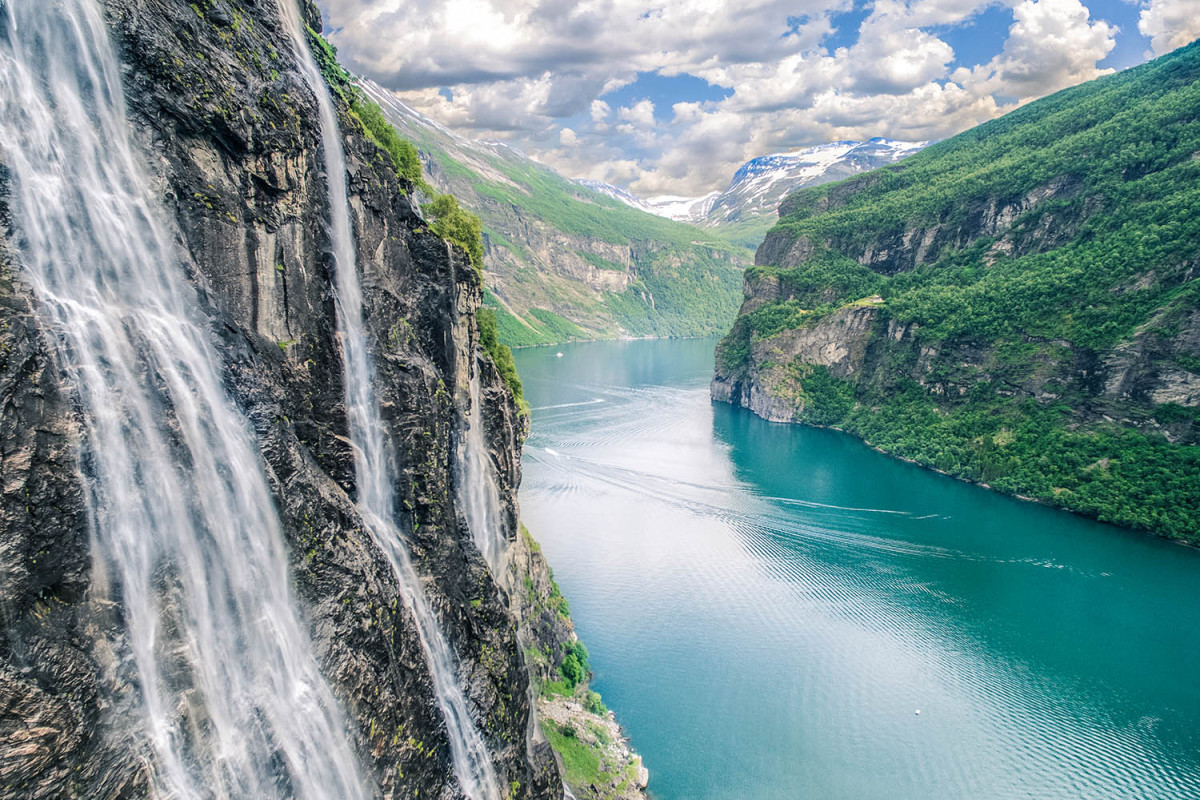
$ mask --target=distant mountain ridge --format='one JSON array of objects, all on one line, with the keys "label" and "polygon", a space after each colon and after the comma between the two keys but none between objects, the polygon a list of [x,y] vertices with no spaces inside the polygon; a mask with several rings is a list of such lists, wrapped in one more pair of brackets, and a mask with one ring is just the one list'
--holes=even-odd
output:
[{"label": "distant mountain ridge", "polygon": [[438,191],[453,193],[484,225],[486,303],[495,310],[501,340],[515,346],[599,338],[706,335],[720,332],[732,321],[740,301],[742,268],[751,262],[751,248],[733,243],[724,233],[665,218],[576,184],[504,143],[475,140],[461,136],[421,114],[370,80],[362,80],[359,85],[382,109],[389,122],[418,147],[427,181]]},{"label": "distant mountain ridge", "polygon": [[643,198],[621,187],[587,179],[576,180],[580,185],[649,213],[710,228],[726,228],[739,242],[756,247],[774,222],[777,207],[788,194],[802,188],[840,180],[896,162],[923,149],[929,142],[907,142],[878,137],[865,141],[840,141],[797,150],[766,155],[749,160],[736,171],[726,189],[694,198],[671,196]]}]

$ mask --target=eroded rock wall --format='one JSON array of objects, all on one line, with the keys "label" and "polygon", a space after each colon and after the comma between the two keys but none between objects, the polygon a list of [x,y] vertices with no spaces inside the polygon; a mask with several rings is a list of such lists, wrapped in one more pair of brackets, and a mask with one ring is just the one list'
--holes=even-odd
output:
[{"label": "eroded rock wall", "polygon": [[[200,0],[192,4],[162,0],[109,1],[106,8],[112,37],[122,57],[130,116],[166,212],[176,227],[181,261],[200,290],[217,341],[227,387],[253,426],[287,537],[295,588],[324,672],[346,714],[365,775],[378,797],[456,797],[448,743],[415,629],[392,573],[356,514],[353,460],[348,442],[327,230],[327,208],[315,100],[299,75],[274,4],[263,0]],[[149,792],[148,747],[139,726],[136,688],[122,640],[119,598],[108,597],[91,561],[78,458],[80,428],[68,386],[9,249],[0,252],[0,435],[2,439],[0,524],[0,798],[143,797]],[[550,754],[528,747],[528,677],[508,601],[474,546],[456,501],[455,452],[462,426],[457,398],[465,396],[478,336],[473,314],[481,299],[480,281],[463,254],[429,232],[384,153],[363,134],[344,103],[338,103],[349,171],[352,212],[379,398],[399,469],[398,503],[425,590],[444,624],[472,703],[507,789],[520,798],[562,795]],[[485,358],[481,365],[503,494],[513,500],[523,426],[502,383]],[[14,240],[6,206],[0,206],[9,243]],[[308,5],[308,20],[319,29],[315,7]]]}]

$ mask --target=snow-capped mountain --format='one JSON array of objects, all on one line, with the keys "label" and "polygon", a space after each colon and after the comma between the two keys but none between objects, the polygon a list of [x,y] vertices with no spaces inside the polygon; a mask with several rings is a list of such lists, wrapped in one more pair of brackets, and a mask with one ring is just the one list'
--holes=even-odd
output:
[{"label": "snow-capped mountain", "polygon": [[683,221],[698,222],[703,220],[721,193],[713,192],[701,197],[688,197],[667,195],[649,198],[642,198],[621,187],[600,181],[585,179],[577,179],[577,184],[622,202],[632,207],[663,217]]},{"label": "snow-capped mountain", "polygon": [[729,187],[720,195],[706,216],[705,225],[739,221],[753,215],[775,212],[784,197],[799,188],[838,180],[897,161],[925,147],[928,142],[906,142],[874,138],[865,142],[841,141],[793,152],[768,155],[748,161],[735,174]]},{"label": "snow-capped mountain", "polygon": [[620,201],[632,207],[652,212],[653,207],[644,199],[621,187],[600,181],[588,179],[577,179],[577,184],[609,197]]},{"label": "snow-capped mountain", "polygon": [[796,151],[766,155],[747,162],[737,170],[726,190],[694,198],[665,196],[647,199],[639,197],[620,187],[589,180],[578,180],[579,184],[643,210],[668,218],[710,226],[756,221],[774,214],[785,196],[799,188],[838,180],[897,161],[925,147],[929,142],[904,142],[874,137],[866,142],[840,141]]}]

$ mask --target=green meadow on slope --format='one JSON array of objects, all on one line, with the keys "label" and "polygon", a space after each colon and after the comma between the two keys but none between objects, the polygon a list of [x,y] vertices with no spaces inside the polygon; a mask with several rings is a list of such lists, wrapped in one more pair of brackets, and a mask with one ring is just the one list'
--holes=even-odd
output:
[{"label": "green meadow on slope", "polygon": [[790,195],[746,279],[746,303],[719,350],[714,396],[749,406],[765,416],[844,428],[886,451],[959,476],[1111,521],[1200,542],[1200,193],[1200,44],[1194,44],[1150,63],[1055,94],[923,151],[898,165]]},{"label": "green meadow on slope", "polygon": [[495,309],[501,341],[514,346],[625,336],[694,336],[724,332],[734,318],[740,298],[742,269],[751,262],[750,252],[721,233],[654,216],[573,183],[504,144],[464,139],[420,115],[374,84],[364,81],[361,86],[382,108],[388,120],[420,148],[428,181],[439,191],[452,193],[483,221],[487,291],[485,302]]}]

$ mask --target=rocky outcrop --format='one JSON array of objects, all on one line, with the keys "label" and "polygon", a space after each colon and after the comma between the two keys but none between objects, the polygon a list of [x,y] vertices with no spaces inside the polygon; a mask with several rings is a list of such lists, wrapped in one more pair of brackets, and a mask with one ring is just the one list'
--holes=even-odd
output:
[{"label": "rocky outcrop", "polygon": [[[1098,210],[1102,203],[1098,197],[1074,207],[1056,201],[1068,201],[1080,192],[1080,182],[1070,175],[1061,175],[1020,194],[986,195],[963,205],[943,209],[933,218],[917,216],[899,223],[847,236],[833,236],[817,241],[781,225],[771,230],[756,254],[755,264],[783,267],[799,267],[821,249],[847,254],[864,266],[882,274],[891,275],[934,262],[947,253],[964,250],[981,239],[995,239],[992,254],[1043,252],[1072,239],[1084,218]],[[878,185],[881,176],[868,176],[841,184],[822,194],[796,193],[785,200],[780,208],[780,218],[802,219],[846,208],[859,193]],[[903,174],[903,165],[892,168],[892,174]]]},{"label": "rocky outcrop", "polygon": [[[112,1],[106,6],[111,33],[122,55],[131,118],[217,337],[227,387],[253,426],[286,533],[296,591],[325,675],[348,718],[353,742],[378,797],[456,797],[447,738],[417,634],[387,562],[373,546],[356,512],[353,458],[349,448],[331,281],[326,200],[314,97],[301,79],[272,2],[202,0],[191,5],[153,0]],[[473,363],[482,370],[486,418],[513,536],[522,420],[490,362],[476,355],[481,285],[465,254],[430,233],[386,157],[341,106],[356,239],[380,402],[399,468],[398,494],[415,562],[451,644],[498,772],[515,797],[559,797],[562,789],[550,751],[526,740],[532,712],[528,674],[509,602],[472,542],[456,499],[455,450],[461,437],[460,405]],[[147,797],[151,781],[117,598],[108,597],[89,556],[75,406],[19,271],[0,250],[0,527],[0,798]],[[307,6],[309,21],[319,28],[316,9]]]},{"label": "rocky outcrop", "polygon": [[[747,365],[730,368],[718,365],[711,386],[711,394],[714,399],[747,408],[765,419],[777,422],[803,421],[805,407],[804,398],[790,368],[795,364],[824,366],[836,378],[855,379],[872,368],[871,352],[880,319],[880,308],[874,304],[841,309],[816,324],[782,332],[774,337],[750,341],[750,357]],[[760,298],[746,303],[752,308],[761,306],[765,301]],[[902,330],[895,336],[898,342],[907,339]],[[776,289],[766,280],[767,290],[772,292]]]},{"label": "rocky outcrop", "polygon": [[513,611],[521,621],[520,634],[534,678],[538,726],[532,732],[533,739],[570,752],[572,765],[562,770],[568,789],[578,800],[644,800],[650,773],[630,746],[629,739],[611,711],[604,707],[599,695],[590,690],[590,676],[573,687],[565,687],[560,669],[565,654],[579,642],[567,606],[540,547],[525,528],[509,552],[508,573]]}]

